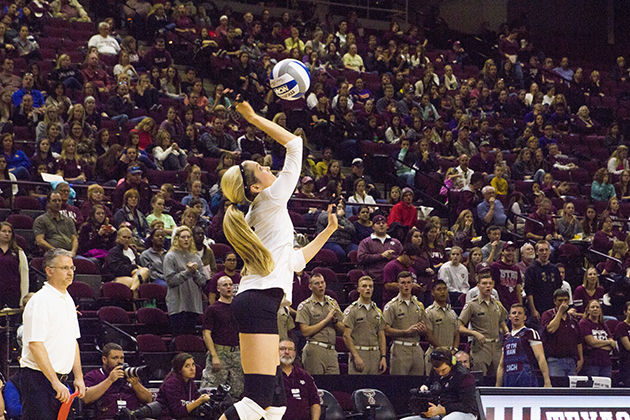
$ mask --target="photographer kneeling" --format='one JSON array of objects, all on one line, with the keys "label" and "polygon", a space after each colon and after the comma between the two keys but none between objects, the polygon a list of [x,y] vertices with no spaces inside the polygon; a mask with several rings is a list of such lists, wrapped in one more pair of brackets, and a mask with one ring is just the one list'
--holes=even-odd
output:
[{"label": "photographer kneeling", "polygon": [[162,407],[162,412],[163,418],[182,419],[194,419],[198,418],[193,411],[205,403],[211,400],[210,394],[200,394],[195,383],[196,367],[193,356],[187,353],[179,353],[172,359],[172,369],[166,377],[160,387],[156,398]]},{"label": "photographer kneeling", "polygon": [[436,349],[431,353],[430,358],[432,369],[428,379],[429,386],[424,385],[417,390],[412,390],[413,395],[411,400],[412,410],[423,416],[406,417],[404,420],[440,419],[447,420],[476,420],[478,416],[478,411],[475,394],[475,380],[468,370],[457,361],[448,348],[441,347]]},{"label": "photographer kneeling", "polygon": [[125,407],[131,410],[137,410],[140,406],[152,402],[152,394],[141,382],[138,376],[134,375],[133,368],[129,370],[124,369],[124,352],[120,345],[113,343],[107,343],[102,350],[102,368],[90,371],[85,375],[86,393],[83,402],[88,405],[88,409],[92,407],[96,409],[93,419],[107,420],[116,418],[119,409]]}]

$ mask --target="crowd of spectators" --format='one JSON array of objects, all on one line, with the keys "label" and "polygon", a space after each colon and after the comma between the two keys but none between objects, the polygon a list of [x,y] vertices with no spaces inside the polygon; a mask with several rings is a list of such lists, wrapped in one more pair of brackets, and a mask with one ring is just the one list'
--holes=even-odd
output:
[{"label": "crowd of spectators", "polygon": [[[412,25],[405,31],[395,21],[385,32],[364,29],[354,13],[337,22],[306,23],[286,12],[276,21],[266,9],[260,17],[190,3],[127,2],[123,27],[117,19],[92,15],[75,1],[53,3],[41,13],[19,2],[8,5],[0,25],[2,61],[0,105],[0,196],[5,207],[17,209],[20,196],[46,205],[32,223],[34,243],[24,244],[30,258],[42,250],[62,248],[97,264],[105,280],[126,284],[136,295],[140,285],[149,281],[166,286],[168,313],[174,333],[192,332],[205,304],[216,301],[218,279],[229,277],[237,289],[240,278],[237,255],[229,252],[215,258],[210,244],[228,244],[221,229],[225,206],[218,182],[228,168],[247,158],[280,170],[285,151],[241,119],[230,107],[235,93],[242,93],[258,111],[306,140],[302,175],[290,207],[297,228],[307,236],[327,225],[322,203],[336,200],[339,229],[324,247],[333,254],[327,263],[354,281],[349,272],[357,269],[374,280],[374,303],[382,307],[397,296],[401,272],[413,274],[412,292],[423,311],[439,301],[466,315],[459,322],[475,347],[474,311],[466,305],[489,296],[507,310],[517,302],[527,306],[528,325],[539,330],[555,359],[574,358],[574,368],[605,376],[621,369],[616,381],[630,387],[630,345],[626,279],[630,276],[629,231],[630,170],[624,120],[629,115],[630,72],[621,56],[611,70],[572,66],[568,58],[535,50],[519,27],[498,34],[495,54],[478,67],[458,40],[446,51],[431,47],[431,33]],[[274,62],[287,56],[302,61],[311,73],[311,88],[303,100],[289,103],[278,100],[267,84]],[[2,283],[14,283],[1,303],[13,306],[25,292],[22,259],[10,223],[0,223],[0,256],[12,270]],[[315,291],[306,272],[296,274],[291,314]],[[573,350],[565,354],[553,344],[557,329],[572,326],[582,333]],[[75,50],[66,49],[68,39],[54,30],[62,22],[80,26]],[[331,291],[343,306],[359,297],[360,290]],[[477,283],[491,277],[495,290],[488,294]],[[185,60],[192,54],[207,67],[197,69]],[[559,290],[564,290],[574,306],[568,309]],[[444,283],[448,290],[445,299],[435,291]],[[425,330],[436,332],[428,317]],[[52,177],[53,189],[43,187]],[[562,374],[557,364],[551,374]]]}]

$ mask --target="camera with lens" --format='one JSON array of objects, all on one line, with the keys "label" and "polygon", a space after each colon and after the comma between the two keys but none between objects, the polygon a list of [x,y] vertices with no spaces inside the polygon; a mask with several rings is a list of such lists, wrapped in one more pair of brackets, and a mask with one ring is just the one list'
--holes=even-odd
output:
[{"label": "camera with lens", "polygon": [[234,403],[229,393],[231,386],[223,384],[214,389],[210,390],[208,393],[210,396],[210,400],[197,407],[192,413],[194,416],[206,418],[215,420],[219,418],[224,412],[228,408]]},{"label": "camera with lens", "polygon": [[118,407],[118,411],[115,417],[115,420],[134,420],[148,418],[160,418],[162,414],[162,409],[160,403],[156,401],[154,401],[137,409],[137,410],[132,411],[126,408],[126,404]]},{"label": "camera with lens", "polygon": [[409,405],[410,411],[416,414],[421,414],[426,412],[429,408],[429,402],[438,405],[440,402],[440,396],[441,386],[439,383],[435,383],[429,388],[413,388],[409,391],[411,395]]},{"label": "camera with lens", "polygon": [[129,364],[125,363],[122,365],[122,369],[126,378],[132,378],[143,377],[147,370],[147,366],[146,365],[134,367],[129,366]]}]

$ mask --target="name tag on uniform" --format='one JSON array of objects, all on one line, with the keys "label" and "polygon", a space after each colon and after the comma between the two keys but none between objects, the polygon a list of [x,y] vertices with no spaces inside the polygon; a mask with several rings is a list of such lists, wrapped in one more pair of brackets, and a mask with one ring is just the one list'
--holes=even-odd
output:
[{"label": "name tag on uniform", "polygon": [[485,316],[485,312],[479,312],[478,311],[477,316]]},{"label": "name tag on uniform", "polygon": [[292,396],[294,399],[301,400],[301,398],[300,389],[294,388],[292,389],[291,390]]},{"label": "name tag on uniform", "polygon": [[356,322],[361,322],[365,321],[365,318],[363,317],[359,318],[358,319],[357,317]]},{"label": "name tag on uniform", "polygon": [[435,320],[435,323],[438,324],[442,323],[443,319],[441,318],[439,318]]},{"label": "name tag on uniform", "polygon": [[397,318],[403,318],[405,315],[405,313],[399,313],[398,315],[397,313]]}]

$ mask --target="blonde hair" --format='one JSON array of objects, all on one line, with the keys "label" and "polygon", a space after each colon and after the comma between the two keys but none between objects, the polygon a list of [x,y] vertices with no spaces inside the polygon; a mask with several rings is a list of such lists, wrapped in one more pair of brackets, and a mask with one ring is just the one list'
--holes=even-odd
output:
[{"label": "blonde hair", "polygon": [[196,253],[197,251],[194,241],[191,239],[189,248],[187,249],[182,248],[179,243],[179,238],[182,232],[186,231],[190,233],[192,238],[192,231],[189,227],[184,225],[184,226],[177,227],[173,233],[171,244],[171,248],[170,248],[169,252],[174,251],[183,251],[191,253]]},{"label": "blonde hair", "polygon": [[[232,203],[226,210],[223,222],[223,228],[226,237],[237,253],[244,260],[243,274],[255,274],[263,276],[269,275],[275,267],[271,254],[262,243],[246,221],[244,213],[237,208],[236,203],[246,202],[245,184],[250,185],[256,182],[252,171],[247,169],[245,165],[243,163],[231,167],[226,171],[221,180],[221,190],[228,201]],[[246,179],[243,180],[242,169]]]}]

